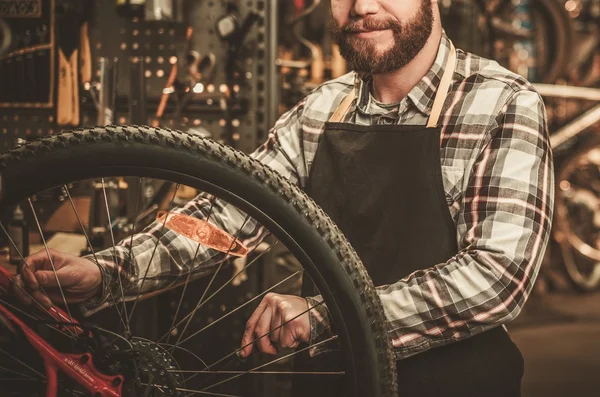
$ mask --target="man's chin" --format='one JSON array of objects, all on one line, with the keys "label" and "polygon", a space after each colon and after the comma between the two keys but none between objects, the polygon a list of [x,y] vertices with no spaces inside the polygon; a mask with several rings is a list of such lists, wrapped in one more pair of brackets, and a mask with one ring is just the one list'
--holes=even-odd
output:
[{"label": "man's chin", "polygon": [[352,43],[351,47],[354,53],[359,53],[368,54],[369,57],[381,57],[393,49],[394,45],[387,44],[371,43],[365,43],[365,40],[359,41]]}]

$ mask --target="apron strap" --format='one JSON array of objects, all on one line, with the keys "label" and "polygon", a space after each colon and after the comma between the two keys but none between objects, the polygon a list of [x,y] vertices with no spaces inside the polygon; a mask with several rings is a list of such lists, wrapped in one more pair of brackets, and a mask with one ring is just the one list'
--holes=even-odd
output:
[{"label": "apron strap", "polygon": [[356,88],[353,88],[351,92],[344,98],[329,120],[329,122],[334,123],[341,122],[348,111],[352,103],[356,97]]},{"label": "apron strap", "polygon": [[445,103],[450,87],[451,87],[453,75],[456,67],[456,61],[457,57],[456,50],[451,41],[450,43],[450,53],[446,64],[444,73],[439,84],[429,119],[427,124],[427,128],[432,128],[437,127],[444,103]]},{"label": "apron strap", "polygon": [[[445,70],[438,87],[431,113],[427,124],[427,128],[433,128],[437,126],[441,113],[444,104],[449,90],[452,83],[452,80],[456,66],[456,60],[457,58],[455,46],[450,41],[450,53],[446,65]],[[352,90],[342,101],[329,120],[329,122],[334,123],[341,122],[348,111],[352,103],[356,97],[356,89],[355,86]]]}]

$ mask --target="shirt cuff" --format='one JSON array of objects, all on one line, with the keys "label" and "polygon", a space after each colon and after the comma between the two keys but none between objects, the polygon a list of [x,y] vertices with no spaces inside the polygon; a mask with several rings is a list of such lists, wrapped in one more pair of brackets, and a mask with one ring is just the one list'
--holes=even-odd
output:
[{"label": "shirt cuff", "polygon": [[[79,307],[83,315],[87,317],[107,307],[116,303],[112,301],[118,297],[121,297],[118,280],[118,276],[116,271],[117,267],[113,263],[109,265],[102,260],[97,260],[95,256],[93,254],[81,257],[88,260],[97,265],[101,272],[102,282],[101,292],[93,297],[81,303]],[[121,279],[124,284],[126,278],[121,275]],[[123,268],[123,263],[121,263],[121,268]]]},{"label": "shirt cuff", "polygon": [[333,343],[325,343],[314,347],[314,345],[333,336],[333,332],[331,328],[330,316],[329,311],[323,300],[322,295],[311,297],[306,297],[309,310],[310,331],[309,348],[309,355],[314,358],[316,355],[330,351],[337,350],[333,345]]}]

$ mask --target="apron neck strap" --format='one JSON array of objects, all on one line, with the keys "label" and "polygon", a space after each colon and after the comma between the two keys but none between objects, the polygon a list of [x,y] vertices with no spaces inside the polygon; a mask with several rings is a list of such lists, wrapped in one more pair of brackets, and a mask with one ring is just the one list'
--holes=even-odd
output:
[{"label": "apron neck strap", "polygon": [[450,43],[450,51],[443,75],[439,84],[434,101],[429,119],[427,124],[427,128],[432,128],[437,127],[444,103],[445,103],[449,90],[452,84],[452,80],[456,66],[456,61],[457,57],[456,50],[451,41]]},{"label": "apron neck strap", "polygon": [[353,88],[349,94],[344,98],[333,114],[329,120],[329,122],[333,123],[337,123],[341,122],[348,111],[352,103],[356,97],[356,88]]},{"label": "apron neck strap", "polygon": [[[456,66],[456,61],[457,57],[454,45],[450,41],[450,53],[439,85],[436,94],[429,119],[427,124],[427,128],[433,128],[437,126],[443,106],[447,97],[448,92],[452,83],[452,79]],[[329,120],[330,123],[340,123],[348,111],[357,94],[355,86],[350,93],[344,98]]]}]

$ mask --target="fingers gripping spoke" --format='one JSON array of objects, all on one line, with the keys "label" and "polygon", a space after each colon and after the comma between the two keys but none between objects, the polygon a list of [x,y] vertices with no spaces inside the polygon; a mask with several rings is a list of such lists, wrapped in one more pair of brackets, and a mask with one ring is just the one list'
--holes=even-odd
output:
[{"label": "fingers gripping spoke", "polygon": [[49,262],[52,268],[54,276],[56,280],[62,300],[64,304],[69,317],[70,322],[72,323],[74,322],[62,287],[51,255],[42,229],[34,207],[32,202],[30,198],[27,198],[35,221],[47,254]]},{"label": "fingers gripping spoke", "polygon": [[[231,363],[235,362],[232,358],[237,355],[241,351],[247,347],[255,343],[263,338],[268,337],[274,332],[312,310],[325,303],[323,300],[315,305],[310,307],[276,327],[272,329],[268,332],[260,336],[254,340],[238,348],[214,362],[206,367],[204,371],[208,371],[211,370],[221,363],[228,359],[231,359],[224,364],[220,369],[227,368]],[[187,379],[188,381],[196,377],[199,374],[196,374],[191,376]],[[256,350],[251,353],[255,354]]]},{"label": "fingers gripping spoke", "polygon": [[184,343],[189,340],[195,336],[212,327],[219,322],[224,319],[246,306],[252,302],[258,299],[279,286],[294,277],[298,275],[303,273],[304,269],[302,269],[297,271],[289,276],[253,298],[242,304],[236,308],[202,328],[180,342],[177,345]]},{"label": "fingers gripping spoke", "polygon": [[[90,239],[88,234],[77,209],[75,205],[69,190],[68,186],[64,185],[63,187],[67,195],[71,205],[81,229],[86,239],[89,248],[94,258],[96,264],[99,266],[99,262],[97,256]],[[116,310],[122,324],[126,330],[126,325],[113,293],[109,287],[108,292]]]},{"label": "fingers gripping spoke", "polygon": [[[35,304],[40,307],[42,311],[46,313],[51,319],[55,317],[36,299],[25,289],[16,282],[14,278],[9,278],[9,282],[31,300]],[[18,254],[20,258],[22,264],[27,270],[31,271],[22,254],[10,236],[2,223],[0,221],[0,227],[9,240],[10,244],[14,247]],[[65,328],[69,333],[71,338],[76,338],[76,336],[70,328]],[[40,291],[50,300],[49,296],[40,285]],[[4,292],[8,294],[8,290]]]}]

